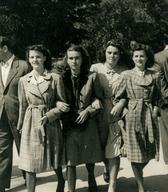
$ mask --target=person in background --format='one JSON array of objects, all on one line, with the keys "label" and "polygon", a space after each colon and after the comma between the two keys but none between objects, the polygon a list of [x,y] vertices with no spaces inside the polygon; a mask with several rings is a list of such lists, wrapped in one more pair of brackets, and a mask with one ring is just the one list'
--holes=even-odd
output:
[{"label": "person in background", "polygon": [[[168,125],[167,121],[168,117],[168,102],[167,100],[162,98],[161,100],[162,100],[160,107],[160,119],[159,117],[160,127],[161,141],[163,154],[163,158],[165,163],[168,164],[168,152],[167,148],[168,144]],[[160,71],[165,82],[168,84],[168,34],[165,34],[163,38],[164,40],[164,50],[161,51],[155,54],[155,61],[159,67],[158,71]]]},{"label": "person in background", "polygon": [[66,68],[65,58],[61,57],[57,57],[59,58],[52,58],[52,65],[53,67],[52,72],[56,73],[62,76],[64,76],[65,71],[66,73],[67,66]]},{"label": "person in background", "polygon": [[64,183],[65,183],[62,172],[61,163],[63,156],[63,143],[62,132],[60,122],[60,117],[63,112],[56,107],[56,103],[59,101],[65,102],[65,96],[63,83],[62,78],[58,75],[50,72],[51,70],[51,60],[50,53],[47,48],[43,45],[37,45],[33,45],[28,48],[26,53],[28,62],[29,62],[33,69],[30,73],[21,78],[19,82],[19,88],[18,90],[20,107],[19,112],[19,118],[18,122],[17,129],[21,134],[21,140],[19,160],[19,168],[26,171],[26,184],[28,192],[34,192],[36,184],[36,173],[53,168],[56,174],[58,179],[57,192],[64,192]]},{"label": "person in background", "polygon": [[67,107],[69,107],[70,111],[64,115],[62,120],[64,133],[67,165],[67,170],[68,192],[75,192],[76,184],[76,166],[81,164],[85,164],[88,172],[88,183],[90,192],[96,192],[98,191],[94,174],[94,163],[102,161],[103,157],[101,145],[97,128],[96,119],[95,120],[96,115],[102,107],[99,99],[101,92],[96,74],[97,73],[89,72],[90,64],[89,56],[85,49],[81,45],[72,45],[67,49],[66,56],[66,61],[69,67],[69,68],[64,75],[64,82],[66,95],[69,106],[62,104],[59,107],[66,110]]},{"label": "person in background", "polygon": [[30,68],[25,61],[18,58],[14,55],[14,48],[13,41],[11,37],[5,36],[0,36],[0,191],[3,192],[5,191],[5,188],[10,188],[10,183],[12,168],[12,160],[13,144],[13,140],[15,141],[18,152],[19,152],[20,143],[20,139],[16,128],[18,119],[19,110],[18,91],[18,82],[21,76],[23,76],[29,72]]},{"label": "person in background", "polygon": [[[128,57],[122,48],[121,44],[117,40],[113,39],[108,41],[105,47],[105,61],[102,63],[92,64],[90,71],[96,72],[99,79],[100,84],[103,90],[102,100],[103,110],[99,113],[98,120],[98,124],[100,135],[102,146],[104,150],[106,160],[104,160],[105,166],[104,175],[104,179],[107,183],[109,180],[109,185],[108,192],[112,192],[116,191],[116,182],[119,169],[120,165],[120,159],[122,143],[123,139],[122,138],[121,129],[118,123],[121,117],[122,111],[126,101],[126,99],[117,99],[119,96],[117,92],[122,87],[120,73],[127,69],[128,69],[127,64]],[[123,121],[122,124],[123,126]]]},{"label": "person in background", "polygon": [[128,101],[128,111],[125,117],[126,125],[126,137],[125,141],[127,157],[131,164],[132,169],[135,176],[136,182],[138,188],[138,192],[145,192],[143,178],[143,170],[150,160],[154,158],[158,159],[159,143],[159,134],[157,117],[158,115],[158,100],[160,91],[158,85],[159,78],[158,74],[153,70],[148,69],[154,65],[154,56],[149,46],[141,44],[138,46],[133,48],[132,53],[132,57],[135,67],[122,73],[121,76],[123,79],[123,86],[119,92],[124,90],[123,88],[124,86],[126,88],[123,94]]}]

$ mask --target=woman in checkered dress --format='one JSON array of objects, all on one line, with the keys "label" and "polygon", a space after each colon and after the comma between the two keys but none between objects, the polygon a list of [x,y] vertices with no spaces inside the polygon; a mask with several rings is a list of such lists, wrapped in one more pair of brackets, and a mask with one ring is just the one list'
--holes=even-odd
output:
[{"label": "woman in checkered dress", "polygon": [[19,168],[26,171],[26,185],[29,192],[35,192],[36,173],[44,170],[53,168],[57,174],[58,178],[57,192],[62,192],[64,189],[64,179],[62,173],[62,169],[60,165],[62,156],[62,132],[60,123],[59,119],[62,112],[56,107],[56,101],[65,101],[65,97],[63,87],[63,83],[61,77],[53,73],[48,72],[51,68],[51,61],[49,51],[42,45],[33,45],[28,48],[27,53],[27,58],[33,69],[30,73],[21,78],[19,84],[19,94],[20,110],[18,124],[17,128],[21,133],[21,140],[19,162]]},{"label": "woman in checkered dress", "polygon": [[143,179],[143,168],[146,166],[150,159],[155,158],[158,154],[158,147],[159,139],[158,134],[157,117],[158,107],[156,106],[158,98],[158,92],[157,86],[158,74],[148,68],[154,64],[153,54],[151,52],[149,47],[144,45],[139,45],[133,49],[132,53],[132,57],[135,67],[131,70],[126,71],[121,74],[123,78],[125,83],[125,89],[128,100],[128,112],[126,115],[126,147],[127,157],[131,164],[136,180],[139,192],[144,192]]}]

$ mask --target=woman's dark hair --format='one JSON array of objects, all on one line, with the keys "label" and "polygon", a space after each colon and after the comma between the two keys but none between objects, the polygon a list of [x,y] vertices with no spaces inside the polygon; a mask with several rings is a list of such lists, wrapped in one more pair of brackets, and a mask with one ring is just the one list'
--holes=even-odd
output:
[{"label": "woman's dark hair", "polygon": [[145,69],[152,67],[154,64],[154,55],[152,49],[149,45],[141,44],[142,43],[137,43],[137,45],[131,49],[130,54],[131,52],[131,57],[133,57],[134,52],[137,51],[144,51],[147,57],[147,61],[145,65]]},{"label": "woman's dark hair", "polygon": [[69,48],[67,50],[65,60],[67,64],[67,52],[70,51],[75,51],[81,53],[82,60],[80,76],[85,76],[89,74],[90,66],[91,66],[90,59],[89,55],[86,49],[80,45],[71,44]]},{"label": "woman's dark hair", "polygon": [[106,50],[109,46],[112,46],[118,48],[120,56],[118,63],[121,66],[123,66],[127,68],[131,68],[132,67],[132,63],[131,59],[129,55],[123,48],[122,42],[117,39],[112,39],[106,43],[103,47],[104,49],[103,58],[103,62],[107,61],[106,60],[105,54]]},{"label": "woman's dark hair", "polygon": [[[65,61],[65,56],[63,57],[56,57],[58,58],[53,57],[51,58],[52,68],[62,71],[63,70],[65,70],[65,72],[68,68],[68,66],[66,62]],[[59,62],[62,62],[62,64],[61,66]]]},{"label": "woman's dark hair", "polygon": [[26,54],[26,58],[29,63],[29,53],[32,49],[34,51],[38,51],[40,52],[46,57],[46,61],[44,63],[44,69],[51,70],[52,68],[51,58],[51,54],[49,50],[42,44],[34,44],[36,45],[32,45],[28,47],[27,46]]}]

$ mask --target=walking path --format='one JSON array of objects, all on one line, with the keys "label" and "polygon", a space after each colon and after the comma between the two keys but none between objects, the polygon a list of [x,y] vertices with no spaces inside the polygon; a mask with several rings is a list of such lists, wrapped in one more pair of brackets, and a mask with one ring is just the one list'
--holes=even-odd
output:
[{"label": "walking path", "polygon": [[[163,164],[162,156],[161,159],[158,163],[154,160],[150,161],[150,163],[145,167],[144,171],[144,175],[145,179],[144,178],[145,185],[147,189],[153,192],[168,192],[168,165]],[[121,166],[120,171],[118,177],[117,188],[117,192],[136,192],[136,186],[133,174],[129,163],[126,158],[122,158],[121,161]],[[57,182],[56,176],[55,175],[53,171],[49,171],[51,172],[46,172],[38,174],[37,175],[37,183],[36,192],[54,192],[56,188]],[[13,172],[12,176],[11,189],[7,191],[10,192],[26,192],[25,184],[20,171],[17,166],[18,160],[16,149],[14,147],[14,159]],[[77,167],[77,188],[76,192],[86,192],[88,191],[87,184],[87,174],[86,169],[84,165]],[[108,185],[104,182],[102,175],[103,171],[103,163],[98,163],[100,164],[96,164],[95,173],[98,186],[99,192],[107,192]],[[67,192],[67,183],[65,186],[65,192]],[[65,176],[65,167],[63,170]]]}]

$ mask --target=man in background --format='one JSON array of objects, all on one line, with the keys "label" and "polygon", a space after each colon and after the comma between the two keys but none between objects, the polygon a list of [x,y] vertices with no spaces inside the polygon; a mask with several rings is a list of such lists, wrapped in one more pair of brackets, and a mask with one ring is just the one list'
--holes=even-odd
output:
[{"label": "man in background", "polygon": [[20,77],[28,73],[30,68],[25,61],[17,58],[13,53],[13,41],[10,37],[4,36],[0,36],[0,192],[4,192],[6,188],[10,188],[10,183],[12,168],[12,163],[13,141],[14,138],[18,152],[19,150],[19,138],[18,133],[16,128],[18,119],[19,112],[18,89],[18,84]]},{"label": "man in background", "polygon": [[[160,129],[161,139],[163,154],[163,158],[166,164],[168,164],[168,129],[168,100],[167,102],[164,98],[162,101],[162,104],[160,110],[160,116],[161,114],[160,121]],[[163,79],[166,83],[168,86],[168,34],[165,34],[164,37],[164,49],[161,51],[155,54],[155,60],[157,64],[158,64],[161,71],[162,77]]]}]

